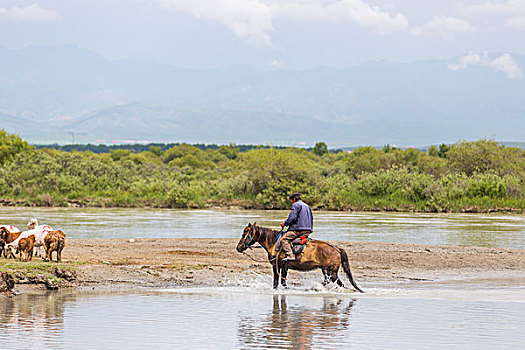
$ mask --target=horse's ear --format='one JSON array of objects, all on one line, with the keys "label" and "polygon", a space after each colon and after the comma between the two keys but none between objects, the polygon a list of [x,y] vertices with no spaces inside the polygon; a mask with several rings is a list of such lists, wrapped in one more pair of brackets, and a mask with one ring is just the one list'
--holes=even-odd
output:
[{"label": "horse's ear", "polygon": [[256,226],[256,222],[255,223],[254,221],[253,226]]}]

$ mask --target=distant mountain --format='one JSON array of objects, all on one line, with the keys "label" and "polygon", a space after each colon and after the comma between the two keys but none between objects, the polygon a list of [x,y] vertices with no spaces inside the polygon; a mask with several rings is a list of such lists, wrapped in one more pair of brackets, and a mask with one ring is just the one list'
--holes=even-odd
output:
[{"label": "distant mountain", "polygon": [[309,116],[267,112],[259,112],[208,110],[200,109],[182,110],[165,107],[147,105],[140,103],[133,103],[101,110],[91,113],[63,126],[66,130],[89,130],[89,135],[91,139],[111,141],[115,139],[120,140],[133,139],[137,141],[154,141],[168,142],[172,140],[181,140],[194,143],[205,141],[209,143],[227,143],[233,140],[238,143],[281,144],[279,143],[299,144],[305,135],[316,140],[332,137],[342,140],[346,137],[340,124],[319,120]]},{"label": "distant mountain", "polygon": [[[72,132],[76,133],[78,142],[127,139],[172,142],[310,144],[322,139],[332,146],[348,146],[366,144],[424,145],[485,137],[501,140],[522,140],[525,127],[525,79],[509,79],[502,73],[485,66],[470,66],[463,70],[453,71],[448,68],[450,63],[457,63],[458,59],[395,63],[384,61],[372,61],[345,69],[320,68],[303,71],[270,70],[259,71],[246,67],[234,67],[224,70],[189,70],[142,61],[111,61],[74,46],[57,48],[44,46],[12,50],[0,48],[0,127],[5,127],[35,142],[69,142]],[[512,55],[524,72],[525,56]]]},{"label": "distant mountain", "polygon": [[[5,130],[11,133],[20,134],[27,138],[34,139],[38,139],[41,137],[38,135],[49,135],[55,132],[52,127],[40,122],[36,121],[27,120],[27,119],[7,114],[0,111],[0,128]],[[60,134],[66,132],[62,130],[58,133]]]}]

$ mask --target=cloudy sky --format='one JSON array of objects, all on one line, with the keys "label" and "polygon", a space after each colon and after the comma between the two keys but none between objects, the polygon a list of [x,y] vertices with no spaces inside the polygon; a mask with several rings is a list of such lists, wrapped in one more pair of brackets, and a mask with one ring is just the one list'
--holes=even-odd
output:
[{"label": "cloudy sky", "polygon": [[[373,59],[385,59],[393,61],[462,57],[450,69],[462,69],[469,64],[489,65],[495,69],[504,65],[508,77],[522,77],[521,71],[512,73],[512,54],[525,54],[525,0],[499,0],[477,1],[436,0],[432,1],[409,0],[166,0],[0,0],[0,46],[18,48],[30,45],[78,45],[110,59],[140,58],[183,67],[223,67],[245,64],[264,69],[278,68],[301,69],[321,66],[345,67]],[[498,52],[498,61],[485,55]]]}]

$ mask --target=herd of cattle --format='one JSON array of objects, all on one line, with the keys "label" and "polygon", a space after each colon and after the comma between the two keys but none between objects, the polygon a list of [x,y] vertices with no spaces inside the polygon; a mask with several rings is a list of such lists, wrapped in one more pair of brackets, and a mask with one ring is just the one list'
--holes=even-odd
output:
[{"label": "herd of cattle", "polygon": [[65,234],[60,230],[54,230],[48,225],[40,225],[36,219],[31,219],[28,224],[28,230],[23,232],[13,225],[0,225],[0,258],[3,254],[6,258],[16,258],[15,254],[19,254],[19,259],[27,261],[32,260],[34,249],[38,257],[40,248],[44,250],[42,254],[44,262],[52,260],[52,252],[57,251],[57,262],[61,261],[61,253],[65,246]]}]

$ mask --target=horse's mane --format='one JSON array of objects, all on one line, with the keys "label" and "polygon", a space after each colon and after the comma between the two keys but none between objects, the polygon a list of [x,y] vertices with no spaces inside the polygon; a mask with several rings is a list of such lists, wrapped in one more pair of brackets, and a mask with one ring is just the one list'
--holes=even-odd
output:
[{"label": "horse's mane", "polygon": [[256,230],[258,230],[260,235],[260,236],[264,235],[266,239],[267,242],[269,243],[273,242],[276,238],[280,231],[279,231],[266,227],[259,226],[255,225]]}]

